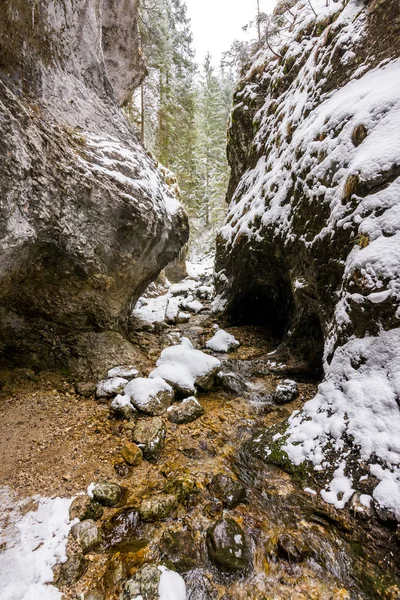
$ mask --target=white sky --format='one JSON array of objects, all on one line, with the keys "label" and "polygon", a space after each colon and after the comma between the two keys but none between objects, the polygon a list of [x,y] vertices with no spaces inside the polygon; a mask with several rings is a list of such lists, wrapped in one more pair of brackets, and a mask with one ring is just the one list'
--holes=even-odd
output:
[{"label": "white sky", "polygon": [[[222,53],[229,49],[234,39],[246,39],[246,35],[241,28],[255,17],[257,10],[257,0],[186,0],[188,15],[191,20],[197,62],[201,63],[208,50],[211,54],[215,65],[219,64]],[[260,11],[272,13],[276,0],[260,0]]]}]

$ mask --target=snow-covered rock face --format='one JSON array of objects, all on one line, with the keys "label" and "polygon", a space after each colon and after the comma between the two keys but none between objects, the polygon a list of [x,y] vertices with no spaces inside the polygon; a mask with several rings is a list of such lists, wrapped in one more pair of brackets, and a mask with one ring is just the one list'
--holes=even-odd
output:
[{"label": "snow-covered rock face", "polygon": [[[145,72],[138,48],[136,25],[137,0],[62,0],[58,2],[36,2],[4,0],[1,10],[0,29],[0,112],[2,116],[0,131],[0,345],[8,359],[44,366],[54,366],[61,357],[65,367],[77,336],[86,331],[127,331],[129,315],[136,300],[163,267],[175,258],[188,236],[187,217],[123,116],[118,104],[126,100]],[[115,354],[114,361],[123,359]]]},{"label": "snow-covered rock face", "polygon": [[[400,39],[398,34],[399,6],[394,0],[364,3],[355,0],[333,3],[315,0],[295,3],[284,21],[294,23],[278,59],[267,49],[258,52],[236,95],[230,131],[229,156],[232,169],[229,212],[218,238],[216,266],[216,309],[223,309],[239,321],[260,321],[275,327],[283,340],[317,367],[322,360],[325,377],[316,398],[290,419],[289,435],[284,437],[282,446],[297,465],[308,459],[321,472],[329,467],[334,474],[330,487],[328,482],[323,497],[339,506],[357,486],[356,474],[351,475],[340,454],[352,439],[361,459],[371,464],[371,473],[380,480],[374,497],[400,516],[400,428],[398,351],[400,336],[400,136]],[[328,460],[327,450],[332,444],[334,452]]]}]

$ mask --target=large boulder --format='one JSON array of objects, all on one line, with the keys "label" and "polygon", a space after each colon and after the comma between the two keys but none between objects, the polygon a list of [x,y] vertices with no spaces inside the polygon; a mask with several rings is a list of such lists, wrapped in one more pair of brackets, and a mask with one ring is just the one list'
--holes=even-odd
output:
[{"label": "large boulder", "polygon": [[[317,396],[289,419],[289,427],[280,434],[281,451],[296,465],[309,463],[327,479],[321,483],[323,497],[338,508],[345,506],[361,477],[354,467],[361,460],[380,482],[373,494],[376,500],[400,516],[400,416],[398,383],[400,375],[400,224],[398,206],[400,174],[400,61],[399,8],[398,0],[334,3],[315,0],[311,3],[279,3],[275,24],[292,23],[284,42],[273,51],[267,45],[255,55],[236,92],[230,130],[228,154],[232,172],[228,196],[229,210],[217,240],[215,309],[224,311],[232,322],[267,325],[282,342],[275,358],[307,369],[315,376],[325,376]],[[278,452],[266,447],[264,457],[276,457]]]},{"label": "large boulder", "polygon": [[[38,2],[3,0],[0,23],[0,223],[0,348],[6,365],[17,362],[38,367],[58,366],[83,369],[76,360],[76,347],[90,348],[92,340],[87,336],[107,333],[127,335],[131,309],[142,292],[166,264],[175,258],[188,237],[187,217],[118,106],[127,100],[145,73],[138,46],[137,21],[138,0],[120,2],[113,0],[65,0],[61,2]],[[115,352],[105,366],[135,362],[133,347],[131,352]],[[102,355],[107,356],[107,338],[103,338]]]}]

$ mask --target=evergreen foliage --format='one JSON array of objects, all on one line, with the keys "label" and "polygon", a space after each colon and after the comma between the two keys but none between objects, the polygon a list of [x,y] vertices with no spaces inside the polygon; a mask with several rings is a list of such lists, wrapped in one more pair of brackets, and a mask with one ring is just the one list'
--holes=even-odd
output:
[{"label": "evergreen foliage", "polygon": [[218,70],[212,66],[211,56],[207,56],[200,70],[195,63],[191,29],[184,0],[142,0],[140,24],[142,49],[149,73],[143,85],[143,111],[131,108],[129,115],[139,126],[144,118],[144,143],[152,152],[157,160],[177,175],[183,201],[192,219],[192,228],[194,235],[206,228],[216,229],[222,222],[225,211],[225,193],[227,186],[229,171],[226,158],[226,131],[234,85],[233,69],[226,66]]}]

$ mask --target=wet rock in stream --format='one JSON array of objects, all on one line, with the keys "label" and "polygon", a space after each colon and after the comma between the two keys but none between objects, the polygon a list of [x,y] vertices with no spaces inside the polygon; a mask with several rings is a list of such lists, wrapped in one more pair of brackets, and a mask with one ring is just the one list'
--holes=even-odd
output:
[{"label": "wet rock in stream", "polygon": [[178,502],[176,497],[171,494],[161,494],[147,500],[143,500],[139,510],[141,519],[144,521],[153,522],[167,518],[177,506]]},{"label": "wet rock in stream", "polygon": [[301,562],[307,558],[310,554],[310,551],[305,542],[302,540],[300,535],[295,533],[284,533],[279,536],[277,544],[278,554],[280,557],[291,562]]},{"label": "wet rock in stream", "polygon": [[170,421],[177,424],[184,424],[189,423],[194,421],[200,417],[204,414],[204,410],[200,403],[195,397],[191,396],[192,397],[187,398],[180,403],[176,405],[169,407],[167,411],[167,416]]},{"label": "wet rock in stream", "polygon": [[233,508],[246,501],[246,491],[244,487],[241,483],[235,481],[229,476],[225,474],[216,474],[213,478],[209,486],[209,490],[212,496],[213,496],[221,501],[226,508]]},{"label": "wet rock in stream", "polygon": [[140,420],[137,422],[133,432],[133,440],[142,450],[144,458],[150,462],[156,462],[160,455],[164,446],[164,442],[166,434],[166,429],[161,417],[155,417],[150,419]]},{"label": "wet rock in stream", "polygon": [[217,600],[218,596],[217,590],[215,589],[204,571],[199,569],[195,569],[185,574],[185,579],[187,591],[187,600]]},{"label": "wet rock in stream", "polygon": [[103,544],[106,549],[113,549],[113,551],[127,551],[131,552],[139,549],[146,545],[146,541],[143,536],[143,529],[140,523],[139,511],[129,508],[118,513],[103,525]]},{"label": "wet rock in stream", "polygon": [[217,382],[228,395],[237,396],[246,393],[248,387],[244,378],[240,374],[232,372],[220,372],[217,377]]},{"label": "wet rock in stream", "polygon": [[123,447],[121,451],[121,455],[127,464],[131,466],[138,466],[142,462],[143,454],[142,450],[133,442],[127,442]]},{"label": "wet rock in stream", "polygon": [[250,569],[251,563],[251,558],[249,548],[243,531],[238,522],[231,518],[223,518],[208,529],[206,538],[209,557],[211,561],[221,570],[232,573],[239,572],[244,572]]},{"label": "wet rock in stream", "polygon": [[103,506],[111,507],[118,505],[121,500],[123,496],[123,490],[118,484],[112,483],[102,483],[95,486],[93,490],[93,499],[97,502]]},{"label": "wet rock in stream", "polygon": [[99,546],[101,542],[101,535],[96,524],[92,520],[88,519],[74,525],[71,529],[71,534],[73,538],[77,541],[81,548],[83,555],[93,550]]},{"label": "wet rock in stream", "polygon": [[184,502],[194,491],[196,487],[194,480],[189,477],[185,476],[181,476],[169,481],[166,485],[164,489],[164,493],[175,495],[179,502]]},{"label": "wet rock in stream", "polygon": [[187,529],[176,529],[169,528],[163,532],[160,542],[160,549],[165,559],[168,559],[174,566],[178,572],[183,573],[195,568],[199,565],[200,556],[199,549],[195,541],[193,534]]},{"label": "wet rock in stream", "polygon": [[285,404],[293,401],[298,395],[298,386],[296,382],[292,380],[286,379],[283,383],[279,384],[276,389],[272,396],[274,402],[279,405]]}]

